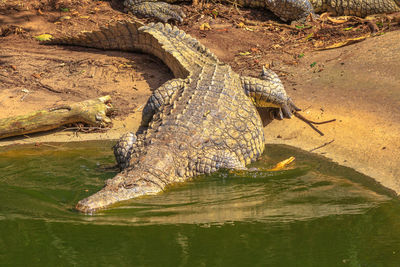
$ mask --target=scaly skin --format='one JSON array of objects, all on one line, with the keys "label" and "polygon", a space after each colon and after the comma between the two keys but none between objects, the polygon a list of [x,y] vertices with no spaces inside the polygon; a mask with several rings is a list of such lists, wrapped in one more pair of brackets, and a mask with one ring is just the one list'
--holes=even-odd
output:
[{"label": "scaly skin", "polygon": [[[362,17],[374,14],[400,12],[400,4],[399,0],[237,0],[236,3],[244,7],[250,7],[265,8],[270,10],[276,15],[284,21],[304,21],[308,15],[327,11],[337,16],[346,15],[352,15]],[[182,2],[182,0],[168,0],[161,2],[154,0],[124,0],[124,4],[126,9],[137,15],[154,17],[164,22],[171,20],[183,21],[184,16],[183,12],[177,7],[166,3],[173,3]],[[233,2],[225,1],[231,3]]]},{"label": "scaly skin", "polygon": [[88,32],[76,37],[66,37],[53,40],[50,44],[65,44],[107,49],[115,49],[129,51],[142,51],[159,57],[173,72],[177,78],[167,82],[154,92],[146,107],[153,117],[147,120],[148,128],[136,136],[131,133],[124,135],[114,148],[122,172],[106,182],[104,189],[78,203],[76,209],[88,213],[104,208],[117,202],[145,195],[156,194],[166,189],[171,184],[184,181],[196,175],[213,172],[221,168],[234,168],[241,169],[261,155],[264,149],[264,140],[263,125],[255,105],[262,107],[271,107],[277,119],[290,118],[293,111],[298,110],[287,95],[278,77],[272,72],[264,72],[263,79],[248,77],[241,77],[232,70],[230,66],[221,62],[207,49],[196,40],[177,28],[159,23],[142,26],[137,22],[124,21],[95,32]]}]

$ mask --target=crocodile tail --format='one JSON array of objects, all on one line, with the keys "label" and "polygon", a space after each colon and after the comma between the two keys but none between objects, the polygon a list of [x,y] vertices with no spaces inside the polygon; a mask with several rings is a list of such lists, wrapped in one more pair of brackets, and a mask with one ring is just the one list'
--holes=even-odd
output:
[{"label": "crocodile tail", "polygon": [[120,21],[112,25],[108,25],[107,27],[102,26],[99,30],[93,31],[83,31],[77,35],[67,35],[52,39],[48,41],[43,41],[42,44],[63,45],[69,45],[78,46],[108,50],[114,50],[131,51],[138,50],[134,48],[138,40],[139,31],[138,30],[143,24],[136,21]]},{"label": "crocodile tail", "polygon": [[72,45],[107,50],[138,51],[154,55],[162,60],[172,71],[176,77],[184,78],[188,76],[196,64],[200,66],[205,63],[210,62],[218,62],[217,57],[201,44],[197,40],[176,27],[172,27],[168,24],[157,23],[157,24],[152,23],[145,25],[137,21],[119,21],[117,23],[103,27],[96,31],[84,32],[74,36],[67,35],[47,41],[41,43],[48,44]]},{"label": "crocodile tail", "polygon": [[173,54],[177,57],[185,57],[186,60],[198,60],[205,63],[209,62],[212,63],[218,63],[217,57],[207,48],[189,34],[187,34],[182,30],[179,29],[175,26],[172,27],[170,24],[165,24],[158,22],[160,23],[151,23],[143,26],[139,29],[150,34],[156,38],[158,42],[160,42],[166,51]]}]

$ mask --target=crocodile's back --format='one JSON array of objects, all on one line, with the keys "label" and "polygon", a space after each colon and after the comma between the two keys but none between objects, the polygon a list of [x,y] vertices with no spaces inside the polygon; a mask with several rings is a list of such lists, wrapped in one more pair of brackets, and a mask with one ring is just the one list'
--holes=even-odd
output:
[{"label": "crocodile's back", "polygon": [[232,71],[228,64],[206,65],[197,73],[192,76],[190,82],[182,93],[171,105],[167,106],[158,114],[154,118],[146,137],[153,145],[160,146],[168,143],[170,147],[179,148],[177,154],[182,153],[190,159],[187,166],[182,166],[189,177],[194,174],[214,171],[225,164],[222,158],[237,158],[243,166],[254,160],[262,153],[264,146],[264,139],[262,123],[255,107],[242,88],[238,75]]},{"label": "crocodile's back", "polygon": [[93,47],[103,49],[113,49],[129,51],[140,51],[155,55],[165,62],[174,73],[176,77],[187,78],[187,84],[173,102],[163,108],[154,118],[145,137],[146,142],[162,146],[168,143],[168,147],[186,147],[187,153],[192,155],[205,154],[211,157],[229,157],[238,159],[242,166],[249,163],[262,153],[264,144],[264,138],[261,121],[256,109],[240,83],[239,76],[231,70],[230,66],[222,63],[207,49],[196,40],[177,28],[163,23],[143,25],[137,22],[122,21],[96,32],[90,32],[74,37],[66,37],[50,41],[54,44],[66,44]]}]

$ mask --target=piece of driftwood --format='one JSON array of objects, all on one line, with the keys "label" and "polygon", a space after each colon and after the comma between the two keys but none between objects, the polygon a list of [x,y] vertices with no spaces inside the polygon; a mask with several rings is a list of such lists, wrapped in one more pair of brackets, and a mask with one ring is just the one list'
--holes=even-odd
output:
[{"label": "piece of driftwood", "polygon": [[55,129],[63,125],[73,123],[81,122],[93,126],[103,127],[108,125],[112,122],[108,116],[112,110],[111,97],[109,96],[105,96],[98,98],[80,102],[69,105],[58,106],[47,110],[41,110],[30,114],[1,119],[0,120],[0,139],[8,137],[44,131]]}]

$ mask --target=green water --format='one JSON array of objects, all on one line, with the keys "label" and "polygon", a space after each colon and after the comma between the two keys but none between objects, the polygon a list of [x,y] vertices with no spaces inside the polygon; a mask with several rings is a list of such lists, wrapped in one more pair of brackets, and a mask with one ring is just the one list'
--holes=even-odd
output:
[{"label": "green water", "polygon": [[77,201],[93,193],[102,187],[104,180],[113,176],[116,172],[106,168],[114,163],[110,143],[58,144],[0,149],[0,265],[11,266],[246,266],[400,266],[400,204],[370,179],[352,170],[330,162],[320,157],[285,146],[267,146],[265,155],[255,166],[266,168],[292,155],[296,156],[296,161],[289,169],[277,172],[251,172],[231,173],[227,171],[197,178],[185,184],[174,187],[160,195],[133,200],[92,216],[76,213],[73,208]]}]

